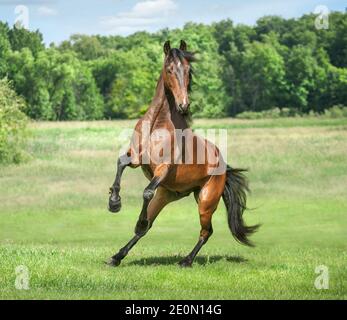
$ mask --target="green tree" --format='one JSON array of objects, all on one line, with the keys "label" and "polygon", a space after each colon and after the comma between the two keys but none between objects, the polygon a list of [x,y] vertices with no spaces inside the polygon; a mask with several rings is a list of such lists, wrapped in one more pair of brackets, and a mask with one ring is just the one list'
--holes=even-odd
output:
[{"label": "green tree", "polygon": [[273,32],[279,35],[283,35],[288,29],[288,23],[290,23],[290,20],[286,20],[283,18],[279,16],[273,15],[268,15],[270,16],[265,16],[258,19],[255,28],[255,32],[257,33],[258,39],[259,41],[261,37],[261,36],[265,35],[271,32]]},{"label": "green tree", "polygon": [[41,33],[37,30],[38,31],[30,31],[24,28],[19,28],[13,25],[13,28],[9,30],[8,34],[11,47],[13,51],[19,51],[24,48],[29,48],[32,53],[35,57],[40,51],[44,50],[43,38]]},{"label": "green tree", "polygon": [[0,163],[19,163],[23,158],[24,153],[23,150],[26,139],[26,129],[27,119],[23,112],[24,106],[24,101],[16,95],[10,86],[7,80],[5,79],[0,80]]},{"label": "green tree", "polygon": [[308,102],[309,95],[314,89],[317,84],[317,77],[320,70],[316,60],[310,48],[299,45],[292,48],[287,59],[286,64],[287,75],[286,76],[288,84],[289,96],[288,103],[290,106],[294,106],[302,112],[308,112],[310,109]]},{"label": "green tree", "polygon": [[98,58],[102,56],[104,51],[101,45],[97,36],[89,36],[85,35],[75,34],[70,37],[70,41],[68,43],[70,44],[70,48],[75,51],[78,55],[79,58],[85,60],[93,60]]},{"label": "green tree", "polygon": [[[50,72],[46,79],[50,79],[48,88],[53,112],[55,119],[60,120],[70,120],[99,119],[103,117],[103,105],[102,98],[97,87],[91,71],[86,63],[77,59],[76,54],[70,51],[62,53],[52,48],[47,51],[47,57],[42,57],[47,60],[50,67]],[[41,63],[46,67],[47,63],[44,59]],[[38,70],[42,67],[38,64]]]},{"label": "green tree", "polygon": [[[43,64],[41,59],[35,60],[29,48],[25,48],[19,51],[12,52],[8,59],[9,63],[9,70],[8,74],[13,83],[17,93],[25,98],[27,106],[26,112],[28,116],[35,119],[50,120],[54,120],[54,118],[49,98],[48,88],[49,84],[49,80],[48,76],[49,72],[49,63]],[[43,51],[40,56],[45,54]]]},{"label": "green tree", "polygon": [[343,14],[337,14],[334,25],[336,29],[331,46],[329,49],[331,56],[331,60],[334,65],[338,67],[342,67],[347,68],[347,13]]},{"label": "green tree", "polygon": [[274,47],[269,44],[257,42],[254,42],[247,47],[246,51],[242,53],[242,58],[240,66],[240,75],[239,73],[242,98],[246,110],[258,111],[268,109],[275,106],[279,106],[280,102],[280,98],[285,92],[285,65],[282,56],[278,53]]},{"label": "green tree", "polygon": [[26,113],[33,119],[58,120],[116,118],[136,118],[145,112],[152,99],[163,61],[162,45],[167,39],[171,40],[172,46],[178,46],[182,38],[188,43],[188,49],[195,52],[199,60],[194,66],[193,89],[191,96],[191,109],[196,116],[209,117],[234,116],[243,111],[262,111],[276,106],[297,109],[304,113],[312,111],[321,112],[335,104],[346,104],[347,33],[347,13],[333,12],[329,15],[329,30],[319,30],[315,28],[316,15],[308,14],[296,19],[286,19],[276,16],[266,16],[259,19],[255,26],[235,25],[230,19],[209,25],[190,23],[179,29],[164,29],[155,33],[139,32],[126,36],[74,35],[59,45],[51,44],[49,48],[44,47],[41,33],[9,26],[0,22],[0,78],[6,76],[12,81],[15,91],[25,99],[27,106]]},{"label": "green tree", "polygon": [[72,120],[99,119],[103,117],[103,101],[91,72],[86,63],[77,59],[76,54],[70,51],[62,53],[53,48],[48,49],[39,53],[35,60],[29,48],[25,48],[20,51],[13,52],[9,59],[10,64],[9,77],[14,82],[17,93],[23,96],[28,104],[27,113],[31,118],[45,120]]},{"label": "green tree", "polygon": [[8,34],[9,30],[8,25],[1,22],[0,23],[0,79],[4,77],[6,77],[5,76],[7,72],[7,59],[11,49],[10,44],[8,37]]},{"label": "green tree", "polygon": [[161,63],[159,59],[162,58],[162,51],[159,45],[150,47],[139,47],[127,52],[119,52],[114,55],[115,61],[118,61],[116,68],[118,72],[112,86],[109,99],[107,106],[107,114],[112,117],[125,117],[134,118],[138,117],[146,111],[153,97],[155,90],[156,82],[159,77],[161,69]]}]

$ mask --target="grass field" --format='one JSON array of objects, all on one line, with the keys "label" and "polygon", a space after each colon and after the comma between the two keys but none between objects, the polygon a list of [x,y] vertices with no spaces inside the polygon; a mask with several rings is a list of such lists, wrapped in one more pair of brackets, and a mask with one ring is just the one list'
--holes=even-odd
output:
[{"label": "grass field", "polygon": [[[224,206],[222,202],[213,218],[214,234],[201,251],[192,269],[180,269],[176,263],[191,250],[196,243],[200,229],[197,209],[193,197],[186,198],[165,208],[149,233],[140,242],[118,268],[109,268],[102,263],[130,239],[142,204],[142,191],[147,183],[140,169],[125,171],[122,186],[123,207],[119,214],[111,214],[107,212],[108,190],[113,181],[120,131],[125,128],[132,128],[134,121],[50,123],[35,123],[31,125],[32,134],[28,148],[31,155],[30,161],[19,166],[0,167],[0,298],[5,299],[206,299],[347,299],[347,119],[308,119],[240,120],[223,119],[219,120],[201,120],[193,122],[196,128],[228,128],[229,162],[233,167],[248,167],[252,193],[249,198],[249,207],[255,208],[245,213],[247,224],[262,223],[260,230],[252,239],[257,244],[257,248],[247,248],[236,243],[228,230]],[[15,267],[25,265],[30,271],[30,290],[15,289]],[[316,277],[315,268],[320,265],[328,266],[329,273],[329,290],[317,290],[314,285]]]}]

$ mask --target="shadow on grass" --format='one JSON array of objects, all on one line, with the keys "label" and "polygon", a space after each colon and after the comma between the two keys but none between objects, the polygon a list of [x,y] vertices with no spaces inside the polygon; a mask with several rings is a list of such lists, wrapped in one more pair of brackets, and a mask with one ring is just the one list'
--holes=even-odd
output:
[{"label": "shadow on grass", "polygon": [[[128,265],[148,266],[151,265],[174,265],[179,263],[185,256],[175,256],[161,257],[153,256],[155,257],[150,257],[137,260],[129,262]],[[248,260],[239,256],[211,255],[213,256],[197,256],[194,261],[194,264],[203,265],[211,264],[223,260],[227,262],[234,263],[244,263]]]}]

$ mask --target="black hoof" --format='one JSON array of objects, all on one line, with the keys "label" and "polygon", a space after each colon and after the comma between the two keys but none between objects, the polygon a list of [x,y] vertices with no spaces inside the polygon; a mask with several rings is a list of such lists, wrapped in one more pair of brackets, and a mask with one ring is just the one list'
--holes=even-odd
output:
[{"label": "black hoof", "polygon": [[109,265],[107,266],[115,267],[120,265],[121,261],[122,260],[118,259],[110,258],[110,260],[105,262],[105,264]]},{"label": "black hoof", "polygon": [[186,258],[184,259],[179,262],[179,266],[183,268],[188,268],[192,267],[192,261],[189,259]]},{"label": "black hoof", "polygon": [[116,213],[120,211],[121,209],[121,199],[118,195],[117,199],[116,197],[112,197],[109,199],[109,203],[108,210],[113,213]]}]

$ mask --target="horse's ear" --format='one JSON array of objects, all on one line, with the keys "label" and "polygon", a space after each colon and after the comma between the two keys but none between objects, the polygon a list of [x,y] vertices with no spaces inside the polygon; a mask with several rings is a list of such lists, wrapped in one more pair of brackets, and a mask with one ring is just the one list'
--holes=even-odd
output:
[{"label": "horse's ear", "polygon": [[183,40],[181,40],[180,45],[180,50],[185,51],[187,51],[187,43]]},{"label": "horse's ear", "polygon": [[169,40],[165,42],[164,47],[164,51],[165,55],[168,55],[169,51],[170,53],[171,47],[170,42]]}]

